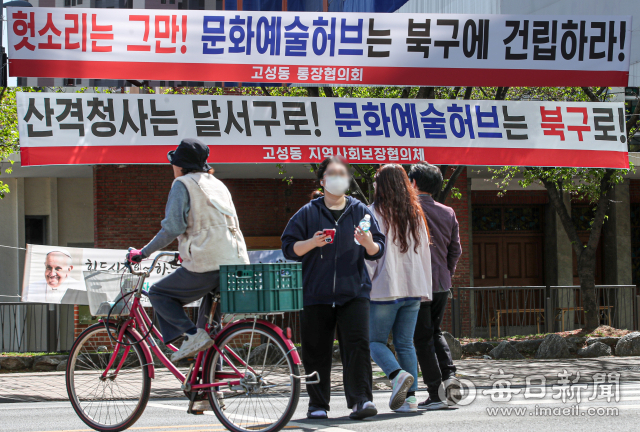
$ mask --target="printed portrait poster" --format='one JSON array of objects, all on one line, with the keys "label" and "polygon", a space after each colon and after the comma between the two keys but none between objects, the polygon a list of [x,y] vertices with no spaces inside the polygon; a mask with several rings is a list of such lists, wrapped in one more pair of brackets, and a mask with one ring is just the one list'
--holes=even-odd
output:
[{"label": "printed portrait poster", "polygon": [[[124,264],[127,251],[118,249],[78,248],[27,244],[23,285],[21,298],[23,302],[63,304],[91,305],[84,277],[89,277],[97,272],[105,272],[117,275],[128,272]],[[144,283],[143,290],[148,291],[152,285],[175,271],[178,267],[169,263],[170,257],[160,260]],[[250,263],[285,262],[281,250],[272,251],[249,251]],[[140,264],[135,265],[135,269],[147,269],[158,251]],[[147,307],[151,306],[147,296],[142,296],[141,300],[143,306]],[[194,307],[199,305],[199,301],[185,306]]]},{"label": "printed portrait poster", "polygon": [[65,304],[88,304],[85,286],[82,273],[83,249],[75,248],[64,248],[55,246],[27,245],[22,295],[22,302]]}]

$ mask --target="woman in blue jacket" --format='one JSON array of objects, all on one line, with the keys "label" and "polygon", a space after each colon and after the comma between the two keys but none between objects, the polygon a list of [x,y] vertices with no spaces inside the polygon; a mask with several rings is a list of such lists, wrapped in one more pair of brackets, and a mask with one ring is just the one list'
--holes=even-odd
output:
[{"label": "woman in blue jacket", "polygon": [[[349,187],[351,179],[348,165],[342,158],[332,157],[322,162],[317,171],[318,180],[324,189],[325,195],[312,201],[300,209],[290,220],[282,236],[282,250],[286,258],[302,262],[304,294],[304,309],[301,314],[302,360],[307,374],[317,371],[320,377],[320,383],[306,386],[310,398],[307,418],[326,419],[330,399],[332,355],[334,336],[337,327],[343,370],[343,380],[348,407],[353,409],[350,418],[361,419],[378,414],[372,399],[372,374],[369,341],[369,314],[371,283],[364,260],[376,260],[384,254],[385,238],[371,212],[363,203],[345,194]],[[359,229],[359,222],[368,214],[371,218],[371,229],[367,233]],[[326,229],[335,229],[335,239],[330,243],[331,238],[322,232]]]}]

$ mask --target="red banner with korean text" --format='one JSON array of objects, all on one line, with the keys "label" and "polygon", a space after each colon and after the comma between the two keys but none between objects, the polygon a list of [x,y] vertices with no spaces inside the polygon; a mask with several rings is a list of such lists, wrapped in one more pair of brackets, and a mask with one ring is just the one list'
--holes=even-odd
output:
[{"label": "red banner with korean text", "polygon": [[631,16],[470,15],[466,14],[399,14],[219,11],[208,11],[54,8],[8,8],[10,76],[220,82],[443,86],[628,86],[631,35]]},{"label": "red banner with korean text", "polygon": [[331,155],[341,155],[353,163],[413,163],[425,160],[436,164],[546,166],[629,168],[623,103],[478,101],[451,100],[339,98],[311,98],[231,96],[37,93],[19,93],[17,99],[22,165],[83,164],[142,164],[167,163],[167,152],[174,149],[182,138],[198,138],[211,147],[211,163],[317,163]]}]

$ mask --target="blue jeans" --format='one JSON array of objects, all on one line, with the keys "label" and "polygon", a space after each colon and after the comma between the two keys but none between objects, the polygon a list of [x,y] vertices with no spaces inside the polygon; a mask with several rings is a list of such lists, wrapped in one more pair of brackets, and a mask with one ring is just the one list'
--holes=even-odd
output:
[{"label": "blue jeans", "polygon": [[[413,338],[420,306],[420,300],[401,300],[396,303],[387,304],[371,302],[370,309],[370,345],[371,357],[382,369],[387,376],[398,369],[402,369],[410,373],[414,378],[414,382],[409,391],[416,391],[418,387],[417,357],[413,342]],[[387,346],[388,334],[392,332],[393,342],[398,360]]]}]

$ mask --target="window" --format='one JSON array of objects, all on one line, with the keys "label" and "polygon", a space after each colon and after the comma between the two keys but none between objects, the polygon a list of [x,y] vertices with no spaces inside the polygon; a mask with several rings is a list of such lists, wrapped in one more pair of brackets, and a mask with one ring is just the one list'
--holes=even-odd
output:
[{"label": "window", "polygon": [[515,207],[511,208],[504,208],[503,212],[504,214],[504,231],[516,231],[537,230],[541,230],[540,212],[540,208],[536,207]]},{"label": "window", "polygon": [[472,223],[473,231],[499,231],[502,229],[501,218],[501,208],[497,207],[479,207],[473,208],[472,215]]},{"label": "window", "polygon": [[47,230],[46,228],[47,216],[25,216],[25,241],[27,244],[42,245],[47,244]]},{"label": "window", "polygon": [[591,228],[592,221],[595,215],[595,208],[588,206],[573,206],[571,210],[571,215],[572,221],[577,231],[589,231]]},{"label": "window", "polygon": [[492,232],[503,231],[507,232],[522,231],[538,231],[542,230],[541,211],[541,207],[502,207],[478,206],[472,208],[472,230],[475,232]]}]

